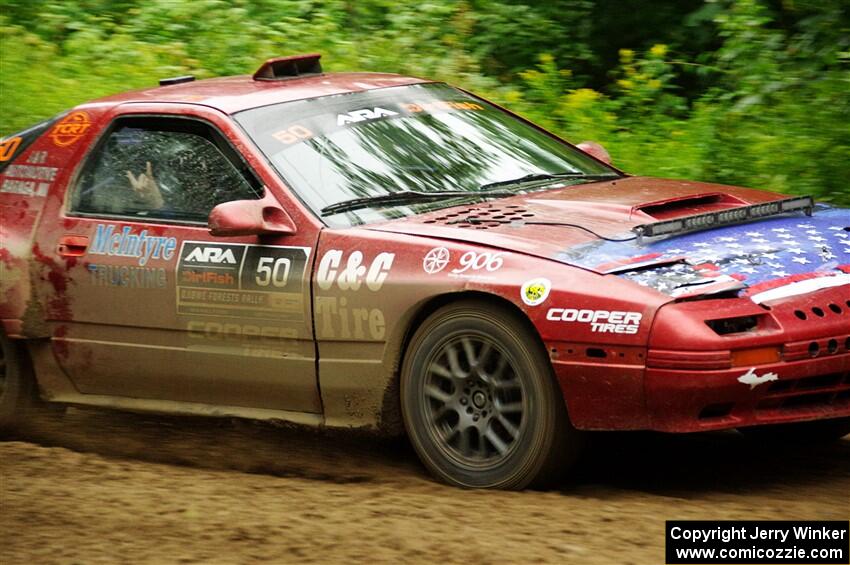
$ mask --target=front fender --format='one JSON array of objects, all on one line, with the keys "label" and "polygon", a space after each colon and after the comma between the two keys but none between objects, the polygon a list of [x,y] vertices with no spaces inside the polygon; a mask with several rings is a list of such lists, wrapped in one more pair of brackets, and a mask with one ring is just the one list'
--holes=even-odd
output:
[{"label": "front fender", "polygon": [[327,426],[379,428],[398,418],[393,407],[397,399],[397,375],[405,344],[427,305],[473,294],[511,303],[528,318],[547,350],[576,426],[593,427],[606,420],[595,416],[619,404],[635,415],[643,406],[642,383],[643,361],[652,317],[656,309],[670,298],[612,276],[601,275],[545,259],[481,245],[416,236],[406,236],[358,229],[324,231],[321,237],[314,270],[313,297],[316,334],[319,353],[319,379]]}]

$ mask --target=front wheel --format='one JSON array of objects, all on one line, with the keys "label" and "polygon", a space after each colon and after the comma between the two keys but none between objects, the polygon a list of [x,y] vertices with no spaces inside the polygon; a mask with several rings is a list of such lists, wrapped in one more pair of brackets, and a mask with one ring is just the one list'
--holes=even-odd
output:
[{"label": "front wheel", "polygon": [[404,421],[410,440],[424,464],[436,477],[450,484],[473,488],[520,489],[549,480],[571,464],[579,452],[583,436],[570,425],[563,399],[542,346],[527,321],[517,315],[481,302],[459,302],[442,308],[425,321],[412,338],[401,372],[401,396]]}]

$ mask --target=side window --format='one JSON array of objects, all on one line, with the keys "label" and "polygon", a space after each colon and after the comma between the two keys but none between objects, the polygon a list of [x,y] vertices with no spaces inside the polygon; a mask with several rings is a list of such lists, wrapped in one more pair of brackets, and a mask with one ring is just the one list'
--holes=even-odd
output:
[{"label": "side window", "polygon": [[205,123],[187,119],[147,118],[124,118],[116,121],[89,157],[75,187],[71,204],[71,213],[138,217],[152,219],[205,222],[214,205],[229,201],[262,197],[262,186],[219,133]]}]

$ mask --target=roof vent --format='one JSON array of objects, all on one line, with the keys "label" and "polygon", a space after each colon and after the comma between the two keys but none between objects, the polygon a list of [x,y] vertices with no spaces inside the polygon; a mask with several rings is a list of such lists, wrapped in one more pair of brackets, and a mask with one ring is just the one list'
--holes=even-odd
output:
[{"label": "roof vent", "polygon": [[253,75],[253,80],[263,80],[267,81],[278,80],[284,80],[309,75],[316,75],[322,73],[322,68],[320,62],[321,54],[307,54],[285,57],[274,58],[266,61]]},{"label": "roof vent", "polygon": [[159,86],[166,86],[192,82],[196,80],[195,76],[191,75],[187,75],[183,76],[159,79]]}]

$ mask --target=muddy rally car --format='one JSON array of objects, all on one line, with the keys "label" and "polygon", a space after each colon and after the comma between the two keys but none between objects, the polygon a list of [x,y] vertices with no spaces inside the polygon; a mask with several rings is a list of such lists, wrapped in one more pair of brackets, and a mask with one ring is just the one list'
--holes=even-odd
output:
[{"label": "muddy rally car", "polygon": [[590,430],[650,430],[686,432],[732,428],[785,441],[838,439],[850,429],[850,211],[770,192],[721,185],[630,176],[612,167],[596,145],[586,152],[471,93],[437,82],[387,74],[322,72],[318,54],[268,60],[254,75],[195,81],[192,76],[163,80],[158,88],[121,94],[85,104],[3,140],[0,149],[2,376],[0,423],[7,428],[44,403],[256,419],[407,435],[426,467],[442,481],[468,487],[520,488],[549,479],[570,467]]}]

